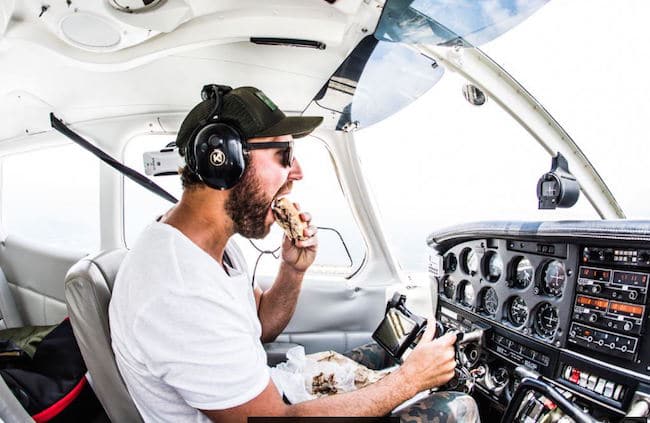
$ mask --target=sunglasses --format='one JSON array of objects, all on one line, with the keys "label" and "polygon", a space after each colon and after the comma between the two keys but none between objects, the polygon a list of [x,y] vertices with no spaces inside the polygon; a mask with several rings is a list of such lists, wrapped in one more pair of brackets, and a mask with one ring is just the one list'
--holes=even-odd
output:
[{"label": "sunglasses", "polygon": [[247,147],[246,147],[248,151],[263,149],[281,149],[282,153],[282,165],[287,168],[292,166],[294,160],[293,147],[293,141],[286,141],[284,142],[270,142],[248,143]]}]

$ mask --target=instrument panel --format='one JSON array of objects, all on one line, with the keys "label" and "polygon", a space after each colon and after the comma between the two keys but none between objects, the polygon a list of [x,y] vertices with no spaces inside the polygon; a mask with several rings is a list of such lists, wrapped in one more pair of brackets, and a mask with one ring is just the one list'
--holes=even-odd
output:
[{"label": "instrument panel", "polygon": [[575,281],[576,270],[569,260],[569,250],[566,246],[544,245],[545,254],[534,254],[520,251],[528,246],[522,241],[517,242],[504,240],[482,240],[462,244],[447,252],[443,257],[445,274],[439,286],[440,297],[447,301],[473,313],[478,314],[489,320],[505,325],[544,342],[560,346],[564,335],[560,322],[568,320],[570,314],[569,307],[564,305],[563,298],[573,295],[572,287]]},{"label": "instrument panel", "polygon": [[466,231],[458,235],[450,231],[429,236],[429,245],[434,249],[429,266],[431,278],[438,283],[438,318],[446,328],[466,332],[481,328],[487,333],[481,347],[465,351],[461,364],[478,377],[477,387],[489,399],[505,407],[517,386],[514,367],[524,366],[541,374],[545,380],[575,396],[573,401],[601,417],[614,421],[621,418],[640,390],[650,391],[650,339],[647,335],[650,276],[650,223],[648,223],[648,240],[621,240],[620,234],[584,236],[523,236],[507,228],[500,237],[492,227],[489,231],[492,236],[470,237]]}]

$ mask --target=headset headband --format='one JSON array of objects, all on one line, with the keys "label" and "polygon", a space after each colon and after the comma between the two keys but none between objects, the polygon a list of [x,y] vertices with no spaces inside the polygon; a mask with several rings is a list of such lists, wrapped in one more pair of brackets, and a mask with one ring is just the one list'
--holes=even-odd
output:
[{"label": "headset headband", "polygon": [[218,119],[220,114],[221,109],[223,102],[223,97],[233,89],[229,86],[214,84],[209,84],[204,86],[201,91],[201,97],[204,101],[210,99],[214,99],[214,105],[210,112],[206,118],[200,122],[200,126],[205,125],[209,120]]}]

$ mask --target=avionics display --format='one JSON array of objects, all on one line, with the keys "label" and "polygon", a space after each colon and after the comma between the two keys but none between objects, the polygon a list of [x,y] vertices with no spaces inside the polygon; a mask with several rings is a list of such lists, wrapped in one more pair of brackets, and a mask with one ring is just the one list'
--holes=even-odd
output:
[{"label": "avionics display", "polygon": [[576,345],[630,361],[637,360],[638,347],[644,327],[648,282],[650,274],[641,272],[634,272],[603,267],[580,266],[571,324],[567,341]]},{"label": "avionics display", "polygon": [[644,273],[628,272],[618,271],[614,271],[613,283],[633,286],[646,288],[648,283],[648,275]]},{"label": "avionics display", "polygon": [[584,296],[585,295],[578,295],[576,299],[576,305],[579,305],[598,310],[607,310],[609,303],[609,301],[603,299]]},{"label": "avionics display", "polygon": [[633,317],[640,319],[644,316],[643,315],[644,307],[642,306],[624,303],[621,303],[612,301],[609,305],[609,309],[611,313]]},{"label": "avionics display", "polygon": [[601,281],[609,281],[610,275],[610,271],[602,269],[586,267],[580,267],[580,277],[592,280]]}]

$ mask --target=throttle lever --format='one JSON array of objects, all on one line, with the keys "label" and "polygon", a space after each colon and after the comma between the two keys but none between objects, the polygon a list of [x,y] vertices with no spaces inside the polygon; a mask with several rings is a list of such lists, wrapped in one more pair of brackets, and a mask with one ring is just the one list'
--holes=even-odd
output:
[{"label": "throttle lever", "polygon": [[457,347],[471,342],[476,342],[482,345],[482,340],[484,333],[484,329],[476,329],[467,333],[459,332],[455,335],[457,336],[455,343]]}]

